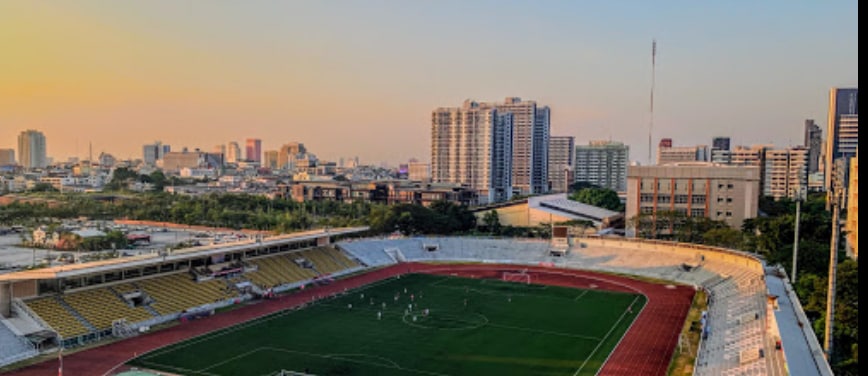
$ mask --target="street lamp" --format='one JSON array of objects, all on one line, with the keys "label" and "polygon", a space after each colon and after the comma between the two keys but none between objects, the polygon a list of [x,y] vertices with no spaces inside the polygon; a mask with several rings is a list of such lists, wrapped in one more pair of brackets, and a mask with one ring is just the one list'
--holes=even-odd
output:
[{"label": "street lamp", "polygon": [[796,280],[797,265],[797,259],[799,240],[800,209],[800,202],[806,197],[805,187],[801,186],[793,189],[793,196],[796,201],[796,210],[794,238],[793,260],[792,264],[791,283],[795,286],[797,279]]}]

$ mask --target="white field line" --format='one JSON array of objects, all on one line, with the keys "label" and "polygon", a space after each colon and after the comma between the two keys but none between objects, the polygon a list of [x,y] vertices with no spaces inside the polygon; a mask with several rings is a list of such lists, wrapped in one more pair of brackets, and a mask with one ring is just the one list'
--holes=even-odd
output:
[{"label": "white field line", "polygon": [[650,305],[650,298],[646,296],[646,301],[642,308],[631,323],[625,332],[624,332],[616,345],[608,355],[595,375],[599,375],[605,365],[609,360],[611,356],[615,353],[623,340],[629,332],[634,324],[636,323],[644,310]]},{"label": "white field line", "polygon": [[[597,345],[589,356],[585,360],[572,376],[577,376],[583,368],[591,357],[597,352],[600,347],[623,319],[627,313],[629,309],[625,309],[623,313],[615,323],[609,330],[601,341]],[[629,306],[632,306],[639,297],[640,296],[636,296]]]}]

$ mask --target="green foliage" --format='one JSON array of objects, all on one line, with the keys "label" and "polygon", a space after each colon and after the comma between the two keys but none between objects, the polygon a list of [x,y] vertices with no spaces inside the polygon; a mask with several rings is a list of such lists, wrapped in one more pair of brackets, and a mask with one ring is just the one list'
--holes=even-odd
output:
[{"label": "green foliage", "polygon": [[580,181],[579,181],[572,183],[569,187],[569,192],[572,193],[585,189],[591,188],[593,189],[597,189],[601,188],[601,187],[592,183]]},{"label": "green foliage", "polygon": [[443,235],[457,233],[463,233],[473,230],[476,225],[476,217],[470,212],[466,206],[459,205],[446,201],[433,202],[430,208],[409,204],[400,204],[389,207],[380,207],[373,210],[368,222],[372,232],[377,233],[386,233],[394,231],[399,231],[405,235],[418,234],[434,234]]},{"label": "green foliage", "polygon": [[744,243],[744,237],[742,232],[738,230],[726,227],[727,228],[714,228],[702,234],[702,241],[704,244],[733,249],[741,249]]},{"label": "green foliage", "polygon": [[33,188],[30,189],[29,192],[58,192],[58,190],[48,183],[36,183]]},{"label": "green foliage", "polygon": [[[722,221],[712,220],[706,217],[694,217],[675,211],[658,211],[656,216],[649,214],[640,214],[628,219],[636,230],[639,237],[682,242],[708,244],[705,238],[708,231],[728,229],[728,226]],[[719,237],[727,234],[719,230],[707,236],[715,242],[723,240]]]},{"label": "green foliage", "polygon": [[603,208],[614,211],[623,211],[624,207],[615,191],[609,189],[588,187],[587,188],[583,188],[569,195],[569,199],[590,205]]},{"label": "green foliage", "polygon": [[499,219],[499,215],[495,209],[486,213],[483,217],[483,222],[485,226],[489,233],[496,235],[500,233],[502,227]]}]

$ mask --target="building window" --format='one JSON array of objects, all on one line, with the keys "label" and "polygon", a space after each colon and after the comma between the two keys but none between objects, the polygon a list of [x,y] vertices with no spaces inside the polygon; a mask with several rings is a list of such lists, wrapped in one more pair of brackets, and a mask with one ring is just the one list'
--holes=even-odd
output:
[{"label": "building window", "polygon": [[730,189],[734,188],[733,187],[733,185],[734,184],[731,183],[727,184],[727,188]]},{"label": "building window", "polygon": [[692,204],[705,204],[706,200],[706,196],[704,195],[693,195],[692,198]]},{"label": "building window", "polygon": [[703,209],[698,209],[694,208],[692,209],[691,210],[691,216],[694,217],[704,217],[705,215],[705,210]]},{"label": "building window", "polygon": [[726,213],[726,217],[732,217],[732,212],[727,211]]},{"label": "building window", "polygon": [[675,195],[674,198],[674,202],[677,204],[686,204],[688,201],[688,196],[686,195]]},{"label": "building window", "polygon": [[731,197],[727,197],[726,200],[727,203],[732,203],[732,201],[733,201]]},{"label": "building window", "polygon": [[671,197],[669,196],[658,196],[657,199],[658,204],[663,203],[670,203]]},{"label": "building window", "polygon": [[641,194],[640,197],[640,202],[646,203],[653,202],[653,194]]},{"label": "building window", "polygon": [[654,208],[650,206],[643,206],[640,208],[640,212],[644,214],[650,214],[654,212]]}]

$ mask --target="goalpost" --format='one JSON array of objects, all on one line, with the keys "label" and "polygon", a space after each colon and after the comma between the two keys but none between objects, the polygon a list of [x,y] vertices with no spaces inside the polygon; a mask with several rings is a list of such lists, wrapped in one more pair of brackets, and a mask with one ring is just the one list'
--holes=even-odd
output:
[{"label": "goalpost", "polygon": [[503,272],[502,276],[502,280],[506,282],[518,282],[522,283],[531,284],[531,275],[527,273],[527,270],[523,270],[518,272]]}]

